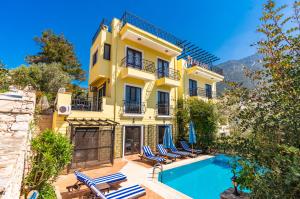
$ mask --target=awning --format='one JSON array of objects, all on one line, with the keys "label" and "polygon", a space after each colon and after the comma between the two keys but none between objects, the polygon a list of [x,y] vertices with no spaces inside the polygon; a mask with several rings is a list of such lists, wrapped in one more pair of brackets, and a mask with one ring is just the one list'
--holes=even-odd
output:
[{"label": "awning", "polygon": [[105,120],[98,118],[70,118],[66,120],[70,125],[75,126],[115,126],[119,124],[119,123],[112,120],[106,119]]}]

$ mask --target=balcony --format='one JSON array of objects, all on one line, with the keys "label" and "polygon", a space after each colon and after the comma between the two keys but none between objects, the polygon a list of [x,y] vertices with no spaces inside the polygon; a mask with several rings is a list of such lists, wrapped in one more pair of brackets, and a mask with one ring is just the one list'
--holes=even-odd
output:
[{"label": "balcony", "polygon": [[123,68],[121,72],[121,76],[123,79],[126,78],[132,78],[141,80],[146,81],[154,81],[155,79],[155,71],[156,71],[155,67],[155,63],[151,61],[144,59],[135,59],[135,57],[124,57],[121,62],[121,65]]},{"label": "balcony", "polygon": [[172,111],[173,110],[171,106],[170,107],[169,103],[159,103],[156,105],[157,109],[157,117],[165,118],[166,117],[171,117]]},{"label": "balcony", "polygon": [[71,104],[71,110],[86,111],[103,111],[103,101],[102,99],[98,99],[98,101],[96,97],[93,98],[90,97],[86,98],[76,98],[72,99]]},{"label": "balcony", "polygon": [[124,100],[123,105],[123,116],[126,116],[131,117],[129,116],[136,117],[143,117],[143,115],[145,112],[145,104],[144,102],[128,101]]},{"label": "balcony", "polygon": [[197,65],[193,64],[189,65],[188,63],[186,71],[188,75],[198,76],[203,78],[213,80],[216,82],[218,82],[223,81],[224,77],[223,75],[223,71],[222,69],[217,67],[204,64],[199,64]]},{"label": "balcony", "polygon": [[171,68],[170,68],[167,70],[162,69],[157,71],[158,80],[156,82],[157,86],[177,87],[180,85],[179,79],[180,81],[180,75],[179,71]]},{"label": "balcony", "polygon": [[207,99],[211,99],[216,98],[216,93],[215,91],[205,90],[207,89],[200,87],[196,87],[198,88],[190,89],[189,90],[189,94],[187,94],[191,97],[198,97]]}]

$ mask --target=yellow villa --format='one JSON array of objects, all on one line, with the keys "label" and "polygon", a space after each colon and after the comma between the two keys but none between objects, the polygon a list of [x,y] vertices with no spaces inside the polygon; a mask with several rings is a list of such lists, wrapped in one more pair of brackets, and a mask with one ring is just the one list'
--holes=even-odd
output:
[{"label": "yellow villa", "polygon": [[115,158],[121,158],[125,156],[140,153],[142,145],[148,145],[154,150],[157,143],[162,143],[165,126],[171,126],[172,132],[176,133],[174,109],[179,98],[197,97],[207,100],[214,99],[216,95],[216,83],[223,80],[222,71],[211,65],[218,58],[185,40],[181,40],[138,17],[129,13],[125,13],[120,20],[116,18],[109,22],[103,19],[92,41],[90,52],[89,81],[89,92],[88,99],[82,99],[72,98],[72,94],[62,89],[58,92],[56,100],[56,109],[53,119],[53,129],[57,131],[68,135],[74,145],[73,159],[69,169],[88,167],[101,164],[112,163]]}]

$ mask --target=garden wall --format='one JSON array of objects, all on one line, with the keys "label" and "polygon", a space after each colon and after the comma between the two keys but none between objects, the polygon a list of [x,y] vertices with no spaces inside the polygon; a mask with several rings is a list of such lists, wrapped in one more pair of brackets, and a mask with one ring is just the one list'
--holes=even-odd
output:
[{"label": "garden wall", "polygon": [[0,168],[0,199],[6,199],[19,198],[24,171],[27,153],[29,150],[28,145],[31,135],[30,123],[33,119],[35,104],[35,93],[27,90],[22,91],[11,88],[9,92],[0,95]]}]

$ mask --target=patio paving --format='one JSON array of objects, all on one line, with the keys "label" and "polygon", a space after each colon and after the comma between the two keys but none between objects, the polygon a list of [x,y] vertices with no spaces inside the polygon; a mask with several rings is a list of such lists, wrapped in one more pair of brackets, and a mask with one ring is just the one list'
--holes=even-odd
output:
[{"label": "patio paving", "polygon": [[[164,198],[169,199],[169,198],[176,199],[186,199],[191,198],[173,189],[162,183],[158,182],[157,176],[160,171],[157,169],[153,175],[153,165],[149,162],[145,161],[141,161],[137,155],[132,156],[128,156],[123,159],[116,159],[113,166],[103,167],[96,169],[84,171],[85,174],[93,178],[118,172],[121,172],[127,176],[127,181],[121,183],[120,186],[125,187],[135,184],[139,184],[146,188],[146,195],[140,198],[143,199],[160,199]],[[60,192],[66,192],[66,187],[75,183],[76,179],[73,173],[66,175],[61,175],[54,184],[57,188],[58,187]],[[202,155],[195,158],[180,159],[172,163],[167,165],[163,165],[163,170],[169,169],[202,160],[213,157],[208,155]]]},{"label": "patio paving", "polygon": [[[114,165],[112,166],[106,167],[102,167],[98,169],[83,171],[85,174],[93,178],[101,176],[106,175],[112,174],[120,171],[128,162],[127,160],[120,159],[116,159]],[[72,173],[71,173],[67,175],[60,175],[54,184],[59,190],[61,193],[67,191],[66,187],[73,184],[77,181],[74,174]],[[153,191],[150,189],[144,186],[146,189],[146,195],[140,198],[143,199],[162,199],[162,197],[158,195]],[[131,179],[129,184],[128,182],[129,180],[126,182],[121,183],[121,187],[124,187],[129,186],[133,184],[137,184],[139,182],[132,182]],[[151,165],[146,166],[150,168],[151,168]],[[134,158],[135,157],[131,158],[134,159]]]}]

